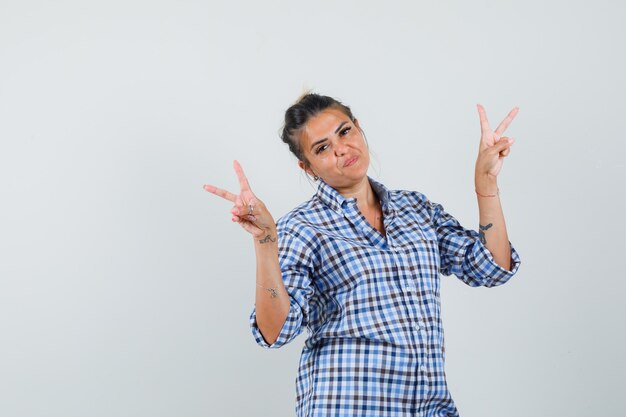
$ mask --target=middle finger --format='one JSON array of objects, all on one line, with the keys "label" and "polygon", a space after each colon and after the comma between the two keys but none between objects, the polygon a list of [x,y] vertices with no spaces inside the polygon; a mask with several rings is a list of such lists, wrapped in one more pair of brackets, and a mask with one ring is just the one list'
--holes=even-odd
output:
[{"label": "middle finger", "polygon": [[235,202],[238,196],[226,190],[207,184],[202,187],[207,191],[209,192],[232,202]]},{"label": "middle finger", "polygon": [[496,134],[501,135],[506,130],[517,114],[520,108],[516,107],[509,112],[509,113],[506,117],[499,125],[495,131]]}]

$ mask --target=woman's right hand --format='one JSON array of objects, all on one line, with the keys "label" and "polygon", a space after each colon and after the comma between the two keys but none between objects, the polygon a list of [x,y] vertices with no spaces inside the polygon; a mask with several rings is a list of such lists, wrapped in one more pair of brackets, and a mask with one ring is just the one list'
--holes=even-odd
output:
[{"label": "woman's right hand", "polygon": [[204,185],[204,189],[209,192],[234,203],[231,213],[233,222],[237,222],[260,243],[276,242],[276,226],[273,218],[262,201],[257,198],[252,191],[241,166],[237,161],[234,161],[234,168],[238,178],[240,186],[240,193],[237,195],[209,184]]}]

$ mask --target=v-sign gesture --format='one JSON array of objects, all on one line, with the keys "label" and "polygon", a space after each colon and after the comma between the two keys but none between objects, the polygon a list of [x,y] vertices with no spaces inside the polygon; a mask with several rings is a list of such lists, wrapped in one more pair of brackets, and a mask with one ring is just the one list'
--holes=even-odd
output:
[{"label": "v-sign gesture", "polygon": [[510,146],[514,143],[514,139],[502,136],[505,131],[518,113],[519,109],[516,107],[511,110],[507,116],[494,131],[490,127],[484,107],[478,103],[477,107],[480,117],[481,137],[478,157],[476,163],[476,177],[487,175],[497,177],[502,167],[504,157],[508,156],[510,152]]},{"label": "v-sign gesture", "polygon": [[276,226],[273,218],[262,201],[257,198],[252,191],[241,166],[237,161],[234,161],[234,168],[239,181],[240,189],[239,194],[235,194],[220,188],[207,184],[202,187],[206,190],[235,204],[231,210],[232,221],[237,222],[248,232],[252,234],[261,243],[276,242]]}]

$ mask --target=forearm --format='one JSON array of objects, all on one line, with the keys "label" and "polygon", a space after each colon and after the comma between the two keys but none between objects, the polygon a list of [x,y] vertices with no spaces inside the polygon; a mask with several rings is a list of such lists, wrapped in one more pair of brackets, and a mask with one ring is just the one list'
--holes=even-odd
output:
[{"label": "forearm", "polygon": [[275,342],[284,324],[290,309],[290,300],[282,279],[282,275],[278,258],[278,247],[276,233],[271,231],[264,239],[254,238],[256,258],[256,317],[258,327],[267,343],[271,344]]},{"label": "forearm", "polygon": [[[476,177],[475,183],[479,210],[479,228],[480,238],[482,242],[492,255],[495,262],[506,270],[510,270],[511,266],[511,255],[509,241],[506,229],[504,216],[499,196],[496,178],[488,175],[483,177]],[[484,197],[487,196],[496,195],[493,197]]]}]

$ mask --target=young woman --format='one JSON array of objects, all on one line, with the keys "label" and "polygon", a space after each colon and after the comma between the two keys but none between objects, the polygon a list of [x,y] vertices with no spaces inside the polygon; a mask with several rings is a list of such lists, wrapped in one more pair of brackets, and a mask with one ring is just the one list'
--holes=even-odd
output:
[{"label": "young woman", "polygon": [[479,105],[481,140],[475,168],[475,184],[479,210],[479,231],[465,229],[438,204],[432,202],[419,192],[391,190],[368,176],[369,158],[368,147],[358,121],[347,106],[331,97],[307,93],[286,111],[282,139],[298,159],[299,166],[319,184],[314,196],[282,217],[276,223],[264,203],[253,193],[240,165],[234,164],[241,190],[236,194],[205,184],[206,190],[232,202],[232,219],[253,236],[256,256],[256,303],[251,315],[251,328],[258,344],[267,348],[278,348],[291,341],[307,326],[309,333],[301,357],[297,379],[296,413],[298,417],[331,416],[457,416],[458,412],[447,388],[444,369],[445,351],[440,309],[439,273],[456,276],[470,286],[496,286],[507,282],[517,271],[521,260],[508,239],[496,179],[514,141],[502,135],[519,110],[515,107],[494,131],[490,128],[484,109]]}]

